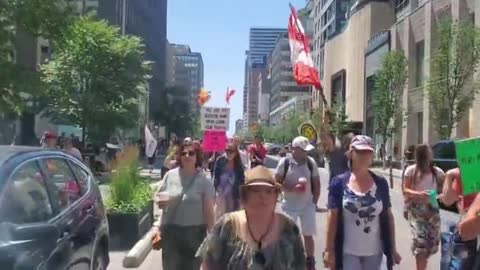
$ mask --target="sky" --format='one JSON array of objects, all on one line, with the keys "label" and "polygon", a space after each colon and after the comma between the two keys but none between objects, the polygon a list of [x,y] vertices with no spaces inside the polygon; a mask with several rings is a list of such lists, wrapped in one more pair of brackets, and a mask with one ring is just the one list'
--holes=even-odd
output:
[{"label": "sky", "polygon": [[225,0],[168,0],[167,37],[170,43],[190,45],[192,51],[202,53],[204,64],[204,88],[211,92],[212,99],[205,106],[222,107],[226,106],[225,97],[227,87],[235,89],[237,93],[230,99],[230,106],[231,110],[229,135],[233,135],[235,131],[235,121],[242,118],[243,110],[243,97],[245,53],[248,49],[249,39],[249,28],[254,27],[287,27],[290,10],[289,2],[298,9],[304,7],[307,2],[306,0],[243,0],[239,1]]}]

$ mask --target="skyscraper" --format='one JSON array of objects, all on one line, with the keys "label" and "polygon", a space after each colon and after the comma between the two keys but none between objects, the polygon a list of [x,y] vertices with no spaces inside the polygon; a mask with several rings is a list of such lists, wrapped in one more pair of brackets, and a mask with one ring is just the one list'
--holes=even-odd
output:
[{"label": "skyscraper", "polygon": [[105,19],[111,24],[120,27],[126,34],[133,35],[140,37],[145,45],[146,59],[153,62],[152,75],[149,86],[149,110],[151,115],[154,111],[159,106],[157,106],[166,83],[166,67],[167,39],[166,35],[167,29],[167,0],[143,1],[121,0],[103,0],[99,2],[98,17]]},{"label": "skyscraper", "polygon": [[246,58],[245,78],[244,97],[246,97],[246,107],[244,103],[244,112],[245,118],[244,127],[249,128],[254,123],[258,122],[258,88],[260,75],[266,68],[266,62],[267,56],[273,49],[279,36],[288,30],[284,28],[251,28],[249,36],[249,49]]},{"label": "skyscraper", "polygon": [[203,59],[201,53],[197,52],[192,52],[189,45],[171,44],[174,49],[175,57],[175,64],[174,85],[180,87],[187,88],[191,93],[192,111],[195,113],[199,113],[199,106],[196,100],[199,91],[204,85],[204,68]]}]

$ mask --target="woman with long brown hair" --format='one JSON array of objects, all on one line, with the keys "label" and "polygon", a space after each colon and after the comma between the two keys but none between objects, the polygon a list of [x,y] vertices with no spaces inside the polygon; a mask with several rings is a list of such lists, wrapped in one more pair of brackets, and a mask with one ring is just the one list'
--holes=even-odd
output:
[{"label": "woman with long brown hair", "polygon": [[206,176],[201,169],[197,168],[198,160],[200,157],[200,150],[191,144],[183,144],[178,149],[176,157],[179,167],[168,171],[164,177],[160,187],[156,195],[156,200],[159,207],[163,209],[161,220],[161,225],[159,224],[162,240],[162,261],[164,270],[198,270],[201,262],[195,255],[198,248],[207,234],[213,226],[214,220],[214,189],[212,183]]},{"label": "woman with long brown hair", "polygon": [[215,206],[215,212],[216,218],[220,218],[223,214],[235,211],[239,209],[240,205],[239,187],[244,183],[244,167],[238,149],[235,144],[233,142],[226,144],[225,154],[219,157],[215,162],[213,172],[214,185],[216,193]]},{"label": "woman with long brown hair", "polygon": [[433,156],[432,151],[429,145],[421,144],[416,147],[415,152],[415,164],[409,166],[405,169],[403,184],[403,193],[406,199],[406,211],[408,220],[410,224],[413,237],[411,249],[416,261],[416,270],[422,270],[427,269],[428,258],[438,251],[440,240],[440,218],[438,206],[436,203],[436,191],[442,188],[445,175],[441,169],[433,165]]}]

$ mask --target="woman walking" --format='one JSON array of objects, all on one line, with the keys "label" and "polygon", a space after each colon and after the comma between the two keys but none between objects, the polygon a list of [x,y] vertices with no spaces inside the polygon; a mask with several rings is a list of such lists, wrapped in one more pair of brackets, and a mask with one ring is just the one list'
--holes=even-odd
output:
[{"label": "woman walking", "polygon": [[213,171],[214,186],[216,191],[215,208],[215,215],[218,220],[223,214],[239,210],[240,202],[239,188],[244,182],[244,169],[238,149],[233,142],[227,144],[224,155],[220,156],[215,163]]},{"label": "woman walking", "polygon": [[387,181],[382,177],[376,175],[368,170],[373,162],[374,149],[370,137],[359,135],[353,138],[347,155],[351,170],[332,179],[329,187],[326,247],[324,254],[324,263],[327,268],[339,270],[379,270],[384,253],[387,259],[387,269],[391,270],[394,264],[398,264],[401,258],[396,249],[394,218],[391,211],[391,205]]},{"label": "woman walking", "polygon": [[[430,146],[422,144],[417,146],[415,150],[415,164],[409,166],[405,169],[403,184],[404,182],[403,192],[406,199],[406,207],[407,217],[410,224],[413,240],[411,248],[413,254],[416,260],[416,270],[422,270],[427,269],[428,258],[438,251],[440,240],[440,218],[438,205],[436,203],[436,193],[438,189],[442,187],[445,174],[440,168],[433,166],[433,155]],[[432,193],[435,198],[433,205],[430,198]]]},{"label": "woman walking", "polygon": [[246,172],[245,184],[240,187],[240,196],[244,210],[225,214],[216,224],[211,234],[206,238],[197,254],[203,259],[203,270],[228,270],[232,269],[259,270],[304,270],[306,266],[304,250],[299,229],[293,221],[281,214],[275,212],[275,206],[282,187],[276,182],[268,169],[262,166],[258,166]]},{"label": "woman walking", "polygon": [[198,270],[201,262],[195,255],[198,248],[207,234],[207,230],[210,231],[213,226],[214,220],[214,189],[213,185],[203,172],[196,167],[199,151],[191,145],[180,145],[177,154],[177,161],[179,167],[168,171],[164,177],[161,185],[156,195],[156,200],[159,206],[164,209],[161,220],[160,230],[162,239],[162,261],[164,270]]}]

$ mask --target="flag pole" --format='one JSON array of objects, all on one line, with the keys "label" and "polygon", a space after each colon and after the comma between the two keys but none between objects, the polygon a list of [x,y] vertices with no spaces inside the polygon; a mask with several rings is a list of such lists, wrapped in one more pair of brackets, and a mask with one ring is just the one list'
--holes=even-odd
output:
[{"label": "flag pole", "polygon": [[[327,101],[323,90],[324,90],[322,85],[320,85],[320,89],[314,86],[320,93],[321,97],[322,100],[324,105],[327,110],[329,109],[328,103]],[[295,24],[298,30],[300,28],[298,24],[297,14],[295,9],[293,5],[290,2],[289,4],[290,8],[295,20]],[[309,47],[307,43],[304,38],[304,41],[303,39],[305,50],[309,50]]]}]

